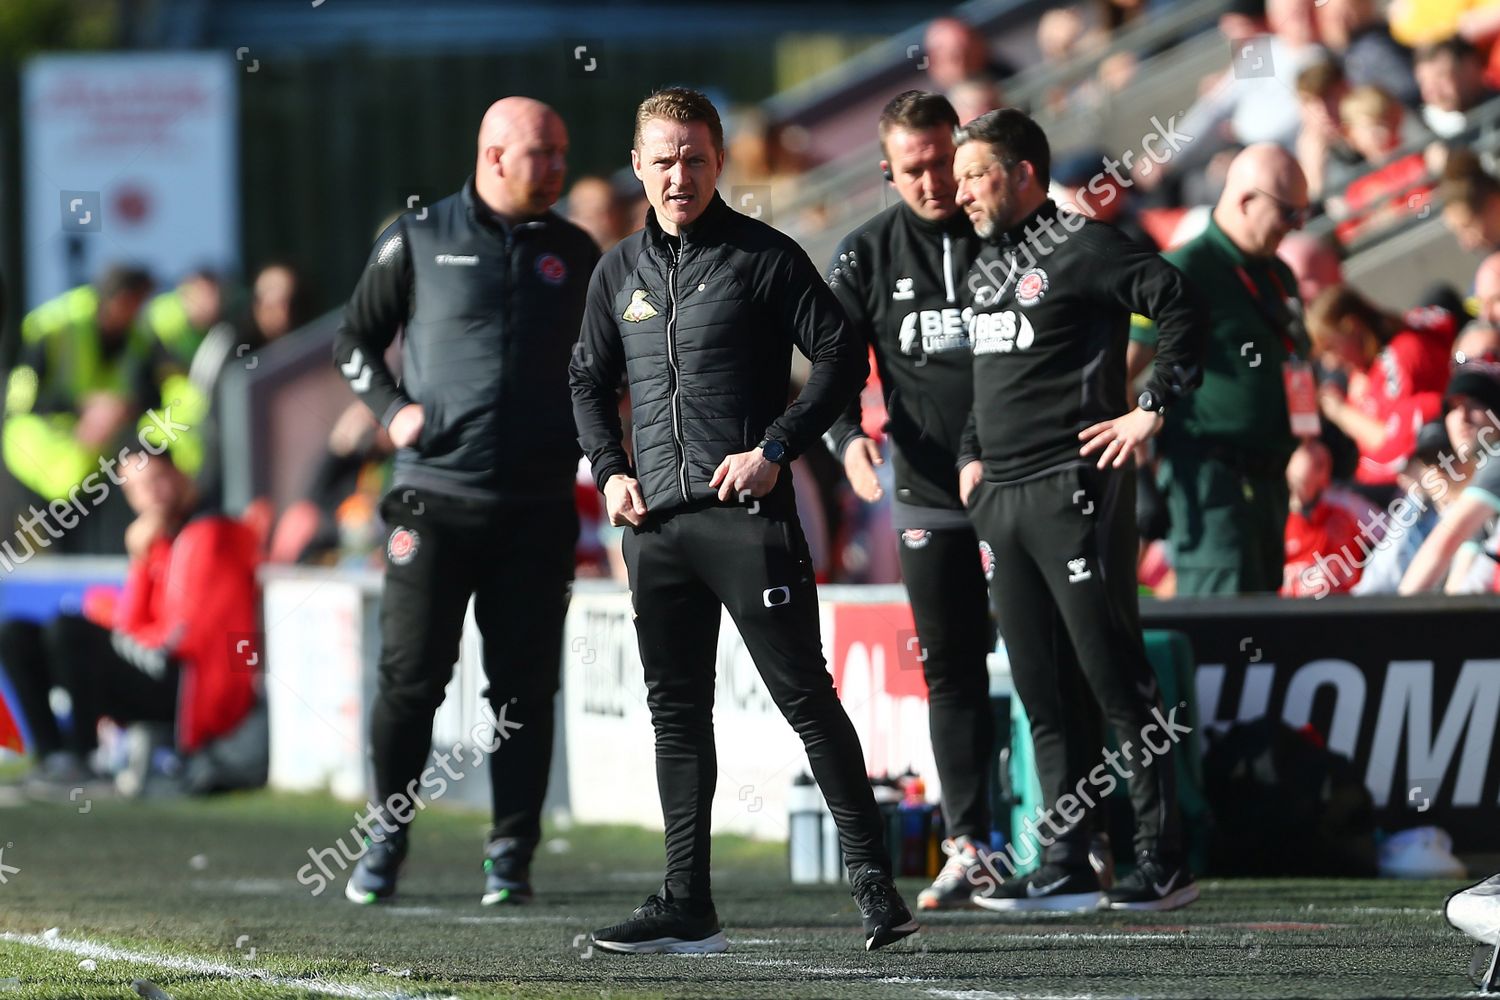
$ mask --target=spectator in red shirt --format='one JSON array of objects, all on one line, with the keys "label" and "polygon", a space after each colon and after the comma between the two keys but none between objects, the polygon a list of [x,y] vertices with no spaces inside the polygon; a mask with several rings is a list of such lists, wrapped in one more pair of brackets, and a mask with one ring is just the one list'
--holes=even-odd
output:
[{"label": "spectator in red shirt", "polygon": [[1415,449],[1419,427],[1439,416],[1449,373],[1449,361],[1457,320],[1445,310],[1432,307],[1412,310],[1402,317],[1384,312],[1348,285],[1335,285],[1322,292],[1307,309],[1307,328],[1325,371],[1336,374],[1321,385],[1319,403],[1324,416],[1352,439],[1360,451],[1355,482],[1374,489],[1366,493],[1381,503]]},{"label": "spectator in red shirt", "polygon": [[[97,724],[103,716],[121,723],[148,722],[175,723],[177,749],[189,754],[237,728],[255,703],[255,682],[261,666],[256,581],[257,545],[254,533],[235,519],[209,514],[194,516],[198,497],[193,483],[165,456],[136,452],[121,464],[124,496],[137,516],[125,532],[130,561],[125,586],[116,601],[86,600],[87,617],[62,613],[46,628],[33,622],[11,621],[0,627],[0,655],[28,721],[39,766],[38,783],[66,787],[92,776],[87,762],[97,743]],[[65,689],[71,701],[71,724],[65,734],[48,707],[48,693],[54,686]]]},{"label": "spectator in red shirt", "polygon": [[1281,594],[1286,597],[1322,596],[1326,594],[1347,592],[1358,580],[1373,543],[1367,539],[1361,548],[1361,528],[1352,513],[1325,500],[1324,494],[1330,484],[1332,462],[1327,448],[1318,440],[1306,440],[1293,454],[1287,466],[1290,507],[1285,536],[1286,557]]},{"label": "spectator in red shirt", "polygon": [[1327,199],[1330,211],[1344,218],[1336,230],[1340,242],[1347,243],[1373,229],[1421,210],[1427,203],[1432,187],[1424,154],[1419,151],[1398,155],[1400,151],[1431,136],[1407,114],[1400,102],[1377,86],[1367,85],[1353,89],[1339,104],[1340,121],[1347,145],[1361,158],[1360,168],[1374,170],[1348,182],[1335,175],[1329,177],[1329,190],[1343,187],[1341,196]]}]

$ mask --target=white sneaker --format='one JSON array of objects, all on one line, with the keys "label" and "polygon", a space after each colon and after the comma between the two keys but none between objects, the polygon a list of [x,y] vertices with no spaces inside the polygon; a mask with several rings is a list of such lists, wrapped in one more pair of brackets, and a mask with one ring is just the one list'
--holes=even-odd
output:
[{"label": "white sneaker", "polygon": [[1500,946],[1500,873],[1486,880],[1450,896],[1445,903],[1445,916],[1452,926],[1478,941],[1489,945]]},{"label": "white sneaker", "polygon": [[971,896],[979,882],[975,876],[983,869],[981,848],[968,837],[944,839],[941,846],[948,859],[931,885],[920,892],[917,898],[917,910],[972,909]]}]

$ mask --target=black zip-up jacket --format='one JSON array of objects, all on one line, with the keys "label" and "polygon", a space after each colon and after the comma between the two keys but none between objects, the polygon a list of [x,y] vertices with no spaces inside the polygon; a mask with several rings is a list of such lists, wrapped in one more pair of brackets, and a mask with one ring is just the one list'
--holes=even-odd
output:
[{"label": "black zip-up jacket", "polygon": [[1130,411],[1137,401],[1127,398],[1126,351],[1130,314],[1139,313],[1155,320],[1162,336],[1147,387],[1169,406],[1198,384],[1207,316],[1184,276],[1157,253],[1132,242],[1111,226],[1060,210],[1050,199],[1019,225],[987,242],[967,281],[974,311],[970,332],[974,356],[974,409],[960,449],[959,467],[981,458],[986,481],[1014,481],[1081,461],[1079,431]]},{"label": "black zip-up jacket", "polygon": [[[815,443],[869,374],[865,352],[820,273],[796,243],[772,227],[730,209],[716,194],[701,216],[671,241],[650,212],[645,226],[606,253],[591,281],[583,326],[570,373],[580,443],[601,489],[611,476],[624,473],[638,479],[648,508],[654,514],[715,502],[717,490],[708,483],[725,456],[751,450],[766,437],[783,443],[789,461]],[[787,407],[792,345],[796,344],[812,362],[811,373],[798,398]],[[622,377],[627,382],[632,406],[634,463],[623,448],[617,402]],[[785,497],[791,477],[783,472],[773,493]]]},{"label": "black zip-up jacket", "polygon": [[[553,212],[508,227],[477,197],[472,175],[460,191],[421,211],[406,212],[381,234],[347,305],[336,337],[334,357],[343,375],[384,426],[409,402],[421,403],[425,421],[416,447],[399,450],[392,484],[476,499],[555,497],[569,492],[579,462],[567,380],[569,358],[582,317],[588,281],[600,254],[589,235]],[[404,325],[400,384],[384,362],[385,351]]]},{"label": "black zip-up jacket", "polygon": [[[935,508],[952,512],[959,527],[968,524],[959,497],[955,461],[973,397],[972,355],[967,328],[965,283],[980,243],[963,211],[935,223],[919,216],[901,201],[867,221],[841,242],[831,266],[828,280],[860,338],[873,347],[888,417],[885,429],[891,440],[895,481],[896,527],[939,527],[931,512],[909,508]],[[855,397],[824,438],[840,463],[851,441],[862,436],[859,396]]]}]

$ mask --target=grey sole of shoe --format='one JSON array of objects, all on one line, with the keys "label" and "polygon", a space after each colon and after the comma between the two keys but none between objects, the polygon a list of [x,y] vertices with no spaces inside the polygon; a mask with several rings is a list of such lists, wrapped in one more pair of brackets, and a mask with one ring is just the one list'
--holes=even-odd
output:
[{"label": "grey sole of shoe", "polygon": [[1105,897],[1102,892],[1093,892],[1011,899],[997,899],[977,896],[972,900],[977,907],[996,912],[1048,912],[1069,911],[1083,912],[1098,909]]},{"label": "grey sole of shoe", "polygon": [[729,944],[724,932],[720,931],[709,937],[696,941],[686,941],[675,938],[665,938],[642,942],[614,942],[595,939],[591,943],[602,950],[623,954],[713,954],[727,951]]},{"label": "grey sole of shoe", "polygon": [[1200,894],[1197,884],[1191,884],[1157,900],[1138,902],[1114,902],[1106,899],[1101,908],[1113,910],[1130,911],[1167,911],[1183,907],[1197,900]]},{"label": "grey sole of shoe", "polygon": [[874,937],[866,940],[866,950],[871,951],[887,946],[915,933],[920,929],[920,925],[915,919],[891,928],[886,935],[878,940]]},{"label": "grey sole of shoe", "polygon": [[515,890],[501,890],[493,892],[485,892],[481,898],[481,905],[488,906],[504,904],[509,905],[524,905],[530,903],[533,898],[532,894],[523,894]]}]

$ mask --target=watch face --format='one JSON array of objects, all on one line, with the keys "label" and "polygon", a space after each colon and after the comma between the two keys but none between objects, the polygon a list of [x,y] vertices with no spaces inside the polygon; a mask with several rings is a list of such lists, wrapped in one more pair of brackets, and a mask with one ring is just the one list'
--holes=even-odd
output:
[{"label": "watch face", "polygon": [[1138,398],[1138,405],[1140,409],[1151,411],[1157,409],[1156,400],[1153,393],[1149,390],[1144,390]]},{"label": "watch face", "polygon": [[785,451],[782,442],[772,440],[766,442],[762,449],[764,457],[769,461],[774,463],[778,463],[783,459]]}]

